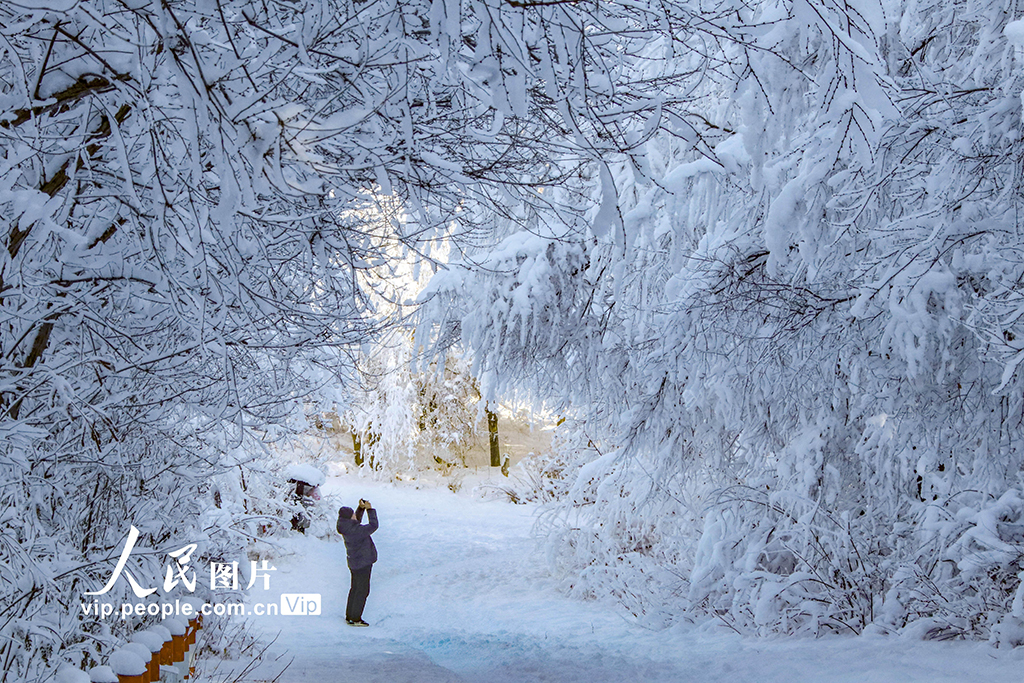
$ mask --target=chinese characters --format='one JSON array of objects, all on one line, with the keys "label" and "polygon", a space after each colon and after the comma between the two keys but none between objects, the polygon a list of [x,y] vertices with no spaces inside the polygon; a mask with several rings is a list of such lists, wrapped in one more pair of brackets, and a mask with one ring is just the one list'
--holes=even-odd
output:
[{"label": "chinese characters", "polygon": [[[191,565],[192,554],[197,550],[197,544],[193,543],[167,553],[170,561],[166,564],[162,589],[165,595],[180,584],[189,592],[195,592],[198,580],[198,574]],[[106,594],[112,589],[119,577],[124,576],[136,597],[144,598],[157,591],[158,587],[144,588],[139,581],[136,570],[128,568],[128,561],[138,539],[140,531],[132,525],[120,556],[107,583],[99,591],[87,591],[85,595],[93,596]],[[210,590],[239,590],[239,563],[235,561],[228,563],[210,562]],[[263,578],[262,590],[269,590],[271,572],[276,571],[276,567],[268,566],[268,561],[264,559],[259,563],[254,560],[250,561],[249,581],[245,587],[247,590],[253,587],[258,579]]]}]

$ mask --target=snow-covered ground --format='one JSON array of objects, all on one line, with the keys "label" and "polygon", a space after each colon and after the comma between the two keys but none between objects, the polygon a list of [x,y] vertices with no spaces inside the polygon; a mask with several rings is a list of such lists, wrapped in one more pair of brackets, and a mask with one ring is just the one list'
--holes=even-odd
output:
[{"label": "snow-covered ground", "polygon": [[372,624],[370,628],[347,627],[343,617],[349,580],[343,543],[301,537],[286,541],[289,553],[276,558],[270,592],[253,591],[251,600],[275,602],[281,593],[321,593],[323,602],[321,616],[251,617],[256,628],[275,641],[258,665],[240,680],[249,683],[278,679],[282,683],[430,683],[469,682],[492,683],[718,682],[961,682],[1020,681],[1024,653],[1000,651],[983,644],[954,642],[937,643],[884,637],[762,640],[685,625],[651,631],[614,604],[576,601],[562,596],[545,572],[545,562],[531,534],[536,509],[432,488],[385,485],[349,476],[329,478],[323,489],[351,506],[362,496],[379,509],[380,529],[373,537],[380,553],[364,618]]}]

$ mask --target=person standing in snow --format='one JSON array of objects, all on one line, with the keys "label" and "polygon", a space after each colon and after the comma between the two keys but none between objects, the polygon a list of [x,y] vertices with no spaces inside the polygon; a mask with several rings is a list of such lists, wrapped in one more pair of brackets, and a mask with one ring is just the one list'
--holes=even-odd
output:
[{"label": "person standing in snow", "polygon": [[[348,506],[340,508],[337,526],[337,532],[343,536],[347,554],[347,562],[351,575],[351,584],[347,602],[346,621],[348,625],[364,627],[370,625],[362,619],[362,614],[370,588],[370,578],[373,563],[378,559],[376,549],[370,535],[379,528],[376,511],[367,500],[360,499],[356,512]],[[368,514],[369,523],[365,525],[361,524],[364,509]]]}]

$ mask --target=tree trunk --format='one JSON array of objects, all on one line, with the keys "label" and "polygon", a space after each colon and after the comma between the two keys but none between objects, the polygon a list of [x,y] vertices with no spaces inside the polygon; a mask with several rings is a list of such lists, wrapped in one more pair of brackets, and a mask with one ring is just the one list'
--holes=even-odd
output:
[{"label": "tree trunk", "polygon": [[354,432],[352,434],[354,456],[356,467],[361,467],[363,463],[362,446],[360,437],[358,433]]},{"label": "tree trunk", "polygon": [[490,451],[490,465],[493,467],[501,467],[501,462],[498,438],[498,418],[496,414],[485,407],[488,428]]}]

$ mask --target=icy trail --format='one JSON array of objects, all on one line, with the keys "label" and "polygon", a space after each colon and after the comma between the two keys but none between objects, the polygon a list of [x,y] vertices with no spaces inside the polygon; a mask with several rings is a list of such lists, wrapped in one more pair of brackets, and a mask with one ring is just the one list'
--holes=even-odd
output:
[{"label": "icy trail", "polygon": [[281,683],[530,683],[719,682],[728,683],[874,682],[913,683],[1021,681],[1021,653],[997,651],[983,644],[922,642],[899,638],[837,638],[821,640],[761,640],[688,627],[649,631],[615,605],[571,601],[556,591],[530,533],[536,508],[481,500],[439,489],[395,488],[352,477],[330,478],[324,489],[347,505],[366,497],[379,509],[380,530],[373,535],[381,558],[374,568],[371,593],[364,616],[371,628],[352,628],[343,623],[348,581],[343,544],[302,537],[289,542],[294,554],[276,559],[270,592],[253,591],[253,600],[276,601],[281,593],[321,593],[323,601],[322,616],[252,618],[269,637],[280,633],[261,666],[242,679],[248,683],[273,680],[290,659]]}]

